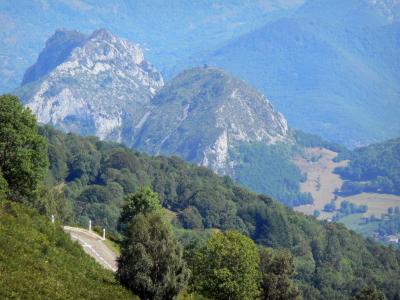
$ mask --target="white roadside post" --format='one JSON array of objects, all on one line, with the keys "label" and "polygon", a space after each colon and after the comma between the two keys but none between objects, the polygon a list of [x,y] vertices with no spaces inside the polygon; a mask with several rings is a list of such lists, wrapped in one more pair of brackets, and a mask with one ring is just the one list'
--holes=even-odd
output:
[{"label": "white roadside post", "polygon": [[102,239],[105,240],[105,228],[103,228],[103,234]]},{"label": "white roadside post", "polygon": [[55,221],[55,218],[53,214],[51,216],[51,221],[54,225]]},{"label": "white roadside post", "polygon": [[93,221],[89,220],[89,232],[93,231],[92,230],[92,222]]}]

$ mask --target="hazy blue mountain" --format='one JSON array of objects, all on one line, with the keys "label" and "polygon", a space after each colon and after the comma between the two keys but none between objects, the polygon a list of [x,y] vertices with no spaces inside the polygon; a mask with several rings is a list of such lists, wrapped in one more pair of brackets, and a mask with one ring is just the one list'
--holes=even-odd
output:
[{"label": "hazy blue mountain", "polygon": [[223,68],[254,85],[269,97],[276,107],[285,114],[292,127],[319,134],[328,139],[353,146],[400,135],[400,67],[400,25],[398,17],[400,10],[399,1],[335,0],[336,1],[309,0],[290,17],[281,18],[230,42],[200,61]]},{"label": "hazy blue mountain", "polygon": [[285,14],[292,9],[302,4],[305,0],[264,0],[258,1],[246,0],[220,1],[205,0],[195,1],[176,0],[172,1],[156,0],[143,1],[131,0],[42,0],[38,1],[26,0],[2,0],[0,4],[0,19],[1,23],[0,38],[0,93],[10,91],[21,83],[23,72],[36,61],[37,56],[48,37],[58,28],[73,28],[88,34],[99,28],[106,28],[119,36],[141,44],[147,52],[146,56],[164,73],[168,73],[175,67],[176,63],[188,57],[211,49],[215,49],[228,40],[259,27],[267,21]]}]

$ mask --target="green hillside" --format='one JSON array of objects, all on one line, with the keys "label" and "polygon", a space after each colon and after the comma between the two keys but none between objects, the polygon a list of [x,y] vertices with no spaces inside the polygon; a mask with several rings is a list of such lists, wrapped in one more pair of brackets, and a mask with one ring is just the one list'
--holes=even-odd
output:
[{"label": "green hillside", "polygon": [[356,149],[350,153],[343,153],[338,159],[350,159],[350,163],[347,167],[337,169],[336,172],[346,181],[342,187],[341,192],[346,195],[353,194],[357,194],[363,192],[370,192],[387,193],[400,195],[400,138],[399,138],[380,143],[374,144]]},{"label": "green hillside", "polygon": [[[346,299],[355,294],[365,286],[375,285],[384,292],[389,299],[395,299],[400,289],[400,253],[363,238],[339,224],[321,223],[310,217],[297,213],[266,196],[256,194],[239,187],[228,177],[219,177],[207,169],[188,164],[175,157],[151,157],[141,153],[131,151],[122,145],[104,142],[92,137],[86,138],[70,134],[63,134],[49,127],[40,129],[49,142],[50,172],[47,180],[48,184],[54,186],[53,193],[49,192],[58,203],[66,203],[56,207],[56,211],[60,216],[71,215],[69,222],[78,222],[85,226],[89,217],[96,224],[115,230],[124,195],[136,191],[146,184],[159,194],[164,206],[176,214],[175,225],[180,227],[197,229],[189,232],[195,238],[203,233],[202,228],[235,229],[247,235],[259,244],[277,249],[286,248],[295,256],[296,270],[295,280],[306,299]],[[54,195],[54,191],[64,190],[61,194]]]},{"label": "green hillside", "polygon": [[131,294],[116,282],[112,273],[104,269],[85,253],[79,245],[71,241],[69,237],[62,230],[58,224],[52,225],[50,221],[33,210],[28,208],[23,205],[7,201],[0,201],[0,299],[136,299]]}]

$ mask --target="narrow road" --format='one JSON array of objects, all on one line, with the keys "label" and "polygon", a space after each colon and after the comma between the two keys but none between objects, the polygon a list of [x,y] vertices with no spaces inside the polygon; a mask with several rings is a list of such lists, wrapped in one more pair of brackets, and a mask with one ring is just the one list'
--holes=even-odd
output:
[{"label": "narrow road", "polygon": [[82,246],[85,252],[94,258],[99,263],[107,269],[116,272],[117,268],[117,257],[115,253],[106,245],[100,236],[93,232],[80,228],[65,226],[63,226],[64,231],[70,235],[72,240],[78,241]]}]

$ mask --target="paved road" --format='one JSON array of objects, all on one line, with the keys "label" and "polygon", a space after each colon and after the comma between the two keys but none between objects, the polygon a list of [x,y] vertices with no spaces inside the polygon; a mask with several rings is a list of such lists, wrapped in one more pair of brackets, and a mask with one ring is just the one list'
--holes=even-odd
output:
[{"label": "paved road", "polygon": [[105,244],[101,237],[94,233],[84,229],[74,227],[64,226],[64,231],[70,235],[72,239],[78,241],[82,246],[85,252],[94,257],[96,261],[106,268],[115,272],[117,269],[117,263],[116,261],[117,257],[113,251],[109,248]]}]

